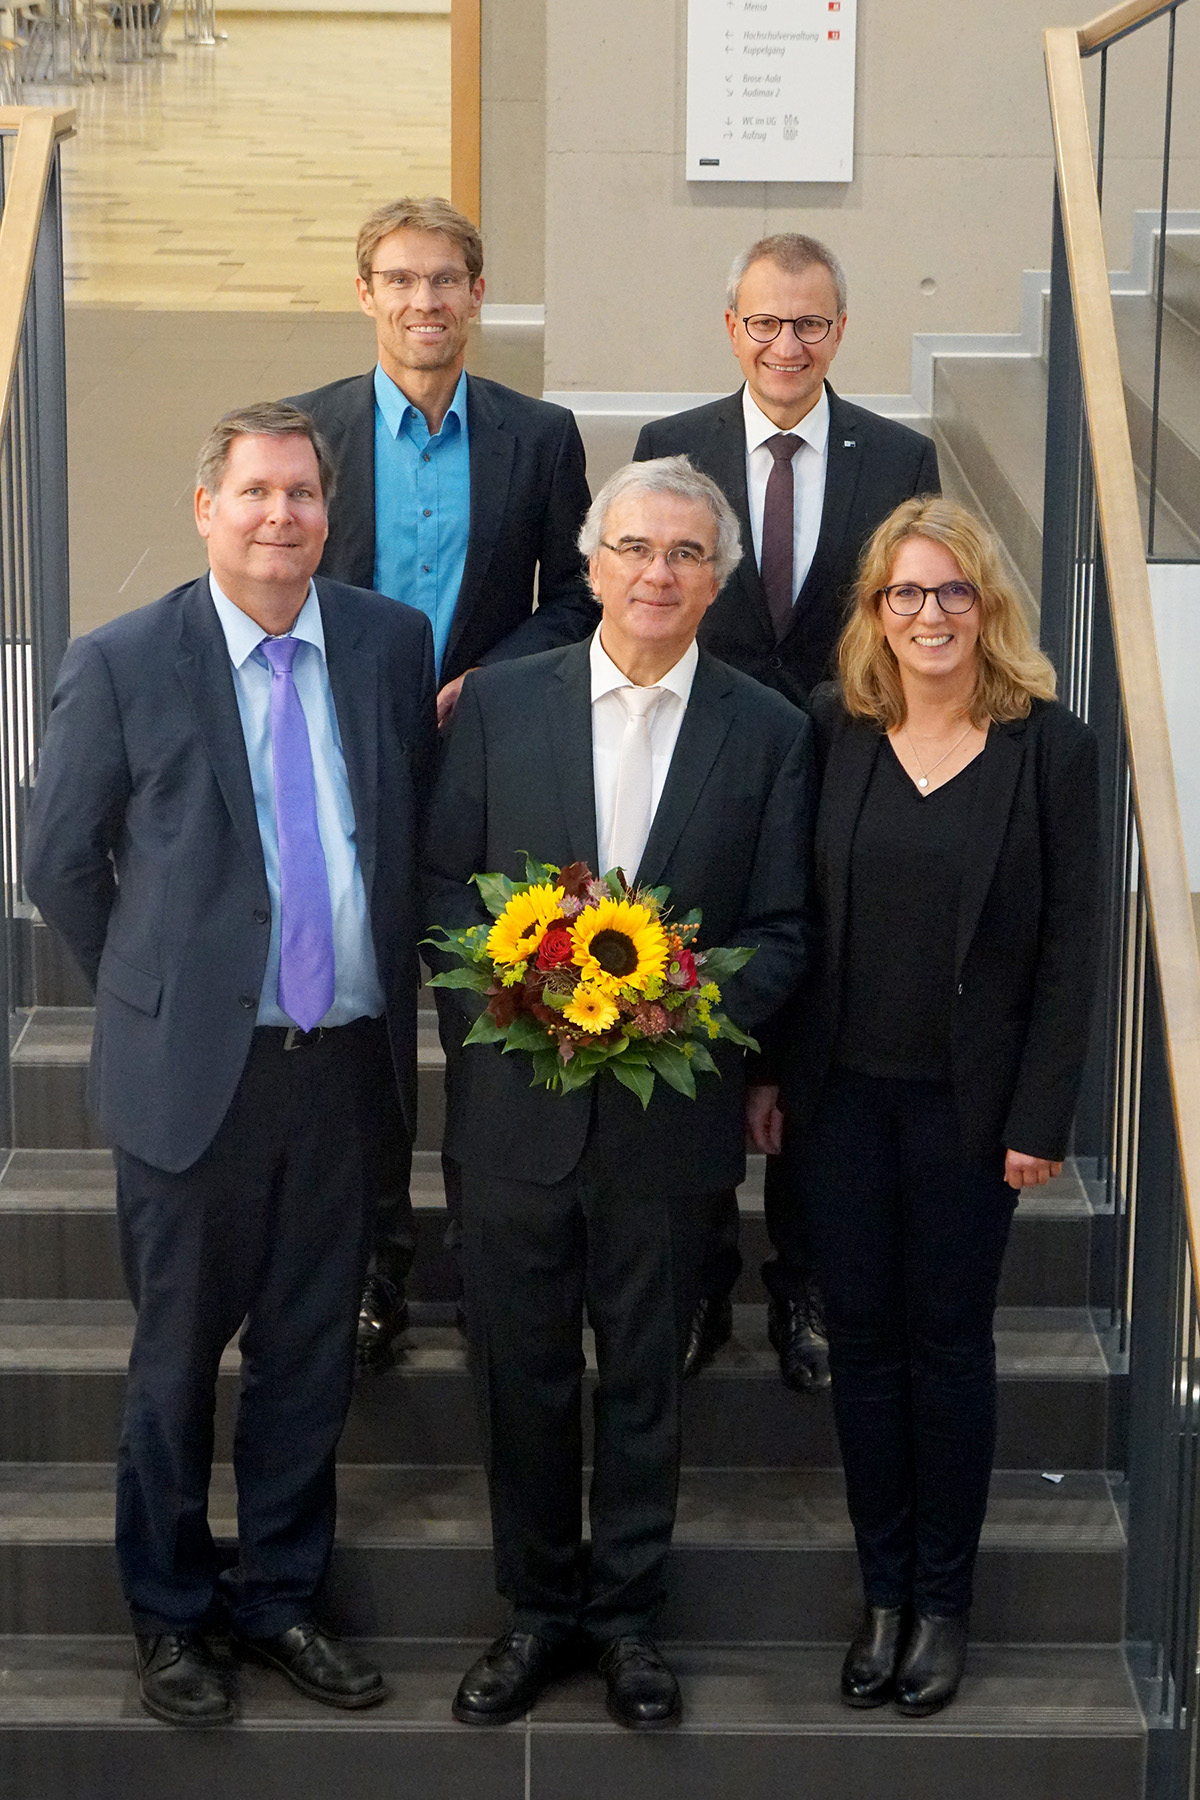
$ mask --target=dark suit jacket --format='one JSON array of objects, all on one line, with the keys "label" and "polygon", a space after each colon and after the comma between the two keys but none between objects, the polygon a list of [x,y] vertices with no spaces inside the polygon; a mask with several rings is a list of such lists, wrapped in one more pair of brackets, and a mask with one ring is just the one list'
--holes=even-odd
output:
[{"label": "dark suit jacket", "polygon": [[[53,698],[28,827],[25,883],[45,918],[60,931],[97,993],[89,1099],[110,1141],[152,1165],[175,1173],[190,1166],[211,1142],[228,1108],[249,1050],[268,947],[270,906],[248,762],[228,652],[206,575],[76,641],[67,649]],[[358,846],[401,1100],[410,1134],[415,1122],[417,941],[416,842],[434,754],[434,684],[430,627],[424,616],[380,596],[317,579],[327,661],[354,809]]]},{"label": "dark suit jacket", "polygon": [[[1065,1155],[1087,1048],[1100,945],[1099,790],[1096,738],[1090,728],[1058,702],[1034,701],[1029,719],[991,726],[983,752],[959,900],[951,1032],[952,1079],[966,1152],[974,1160],[1007,1148],[1055,1160]],[[838,690],[830,683],[813,694],[812,710],[822,775],[814,860],[821,938],[806,993],[794,1003],[783,1037],[783,1104],[790,1131],[803,1126],[819,1096],[840,1021],[853,835],[868,782],[885,740],[877,729],[846,714]]]},{"label": "dark suit jacket", "polygon": [[[808,943],[807,913],[814,787],[810,723],[782,700],[703,653],[637,879],[643,885],[668,885],[676,914],[703,908],[702,945],[757,945],[757,954],[722,990],[729,1016],[750,1032],[779,1006],[801,978]],[[588,646],[583,644],[470,675],[456,710],[433,800],[426,855],[428,917],[435,923],[457,927],[486,918],[470,875],[501,870],[523,879],[523,851],[563,866],[577,858],[597,867]],[[590,1090],[566,1096],[531,1087],[528,1058],[472,1045],[457,1059],[449,1099],[445,1148],[455,1159],[533,1182],[553,1183],[578,1163],[594,1110],[614,1178],[637,1191],[707,1192],[735,1186],[744,1173],[743,1054],[733,1046],[713,1046],[723,1078],[698,1077],[695,1102],[658,1083],[647,1112],[617,1083],[602,1079]]]},{"label": "dark suit jacket", "polygon": [[[600,612],[585,580],[576,538],[590,502],[582,442],[573,413],[488,380],[467,376],[470,494],[469,536],[466,563],[439,677],[442,685],[483,661],[512,659],[578,640],[595,630]],[[357,587],[372,588],[375,580],[375,400],[373,370],[295,397],[292,402],[310,414],[330,446],[338,471],[338,485],[329,510],[330,529],[319,572]]]},{"label": "dark suit jacket", "polygon": [[826,383],[830,410],[827,476],[820,531],[812,565],[796,601],[788,630],[778,643],[754,555],[747,494],[745,433],[741,389],[720,401],[644,425],[634,452],[634,460],[684,453],[719,484],[738,516],[744,557],[701,624],[700,640],[710,652],[805,706],[811,689],[834,673],[834,656],[861,550],[874,530],[901,502],[917,494],[939,492],[938,460],[933,442],[905,426],[845,402]]}]

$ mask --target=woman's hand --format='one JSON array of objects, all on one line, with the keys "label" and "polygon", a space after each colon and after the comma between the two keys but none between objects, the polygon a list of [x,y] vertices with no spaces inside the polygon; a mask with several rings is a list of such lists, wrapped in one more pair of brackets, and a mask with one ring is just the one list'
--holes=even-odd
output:
[{"label": "woman's hand", "polygon": [[746,1092],[745,1106],[747,1135],[754,1149],[768,1155],[778,1155],[782,1152],[783,1115],[778,1106],[779,1084],[750,1085]]},{"label": "woman's hand", "polygon": [[1006,1153],[1004,1180],[1013,1188],[1019,1190],[1023,1188],[1046,1184],[1048,1180],[1061,1174],[1063,1165],[1061,1161],[1051,1161],[1009,1149]]}]

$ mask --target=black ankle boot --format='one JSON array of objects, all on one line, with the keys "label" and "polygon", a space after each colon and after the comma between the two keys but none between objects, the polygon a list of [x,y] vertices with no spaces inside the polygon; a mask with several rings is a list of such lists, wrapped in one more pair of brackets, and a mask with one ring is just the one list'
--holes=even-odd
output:
[{"label": "black ankle boot", "polygon": [[841,1698],[848,1706],[866,1709],[881,1705],[893,1697],[896,1671],[902,1650],[908,1609],[904,1607],[880,1607],[867,1605],[858,1629],[844,1660],[841,1676]]},{"label": "black ankle boot", "polygon": [[941,1709],[953,1700],[962,1677],[967,1649],[967,1617],[965,1613],[947,1617],[928,1616],[918,1613],[896,1674],[895,1695],[897,1709],[909,1717],[925,1717]]}]

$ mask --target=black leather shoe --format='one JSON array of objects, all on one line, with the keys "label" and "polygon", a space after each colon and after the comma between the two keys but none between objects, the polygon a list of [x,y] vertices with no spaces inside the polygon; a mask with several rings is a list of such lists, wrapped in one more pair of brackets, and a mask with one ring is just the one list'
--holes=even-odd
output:
[{"label": "black leather shoe", "polygon": [[828,1344],[824,1331],[819,1301],[811,1288],[804,1300],[780,1300],[772,1296],[768,1305],[768,1333],[770,1341],[779,1358],[781,1377],[785,1385],[797,1392],[813,1392],[827,1389],[830,1384]]},{"label": "black leather shoe", "polygon": [[918,1613],[896,1674],[895,1703],[898,1710],[909,1717],[925,1717],[937,1712],[952,1701],[962,1678],[967,1650],[967,1617],[965,1613],[947,1617],[927,1616]]},{"label": "black leather shoe", "polygon": [[366,1281],[359,1310],[356,1344],[356,1361],[359,1367],[366,1369],[388,1367],[393,1360],[393,1341],[408,1328],[409,1315],[407,1302],[401,1290],[387,1277],[372,1275]]},{"label": "black leather shoe", "polygon": [[339,1638],[321,1629],[313,1620],[304,1621],[281,1633],[266,1638],[236,1635],[234,1642],[250,1657],[281,1672],[300,1692],[321,1703],[348,1710],[357,1710],[377,1705],[388,1696],[380,1671]]},{"label": "black leather shoe", "polygon": [[220,1669],[200,1635],[192,1630],[155,1635],[135,1635],[135,1652],[141,1702],[150,1715],[170,1724],[199,1727],[227,1724],[236,1716]]},{"label": "black leather shoe", "polygon": [[843,1702],[850,1707],[866,1709],[882,1705],[892,1698],[895,1690],[895,1674],[903,1646],[907,1609],[902,1607],[889,1608],[867,1605],[857,1632],[848,1649],[841,1672],[840,1692]]},{"label": "black leather shoe", "polygon": [[698,1302],[691,1322],[682,1373],[685,1380],[696,1376],[717,1350],[731,1338],[733,1325],[731,1300],[726,1296],[723,1300],[705,1296]]},{"label": "black leather shoe", "polygon": [[534,1634],[511,1631],[496,1640],[463,1676],[452,1704],[453,1718],[472,1725],[503,1725],[527,1711],[548,1684],[570,1670],[577,1660],[570,1648]]},{"label": "black leather shoe", "polygon": [[599,1657],[597,1666],[606,1683],[608,1713],[618,1724],[634,1729],[647,1729],[675,1725],[681,1717],[681,1697],[676,1679],[652,1641],[643,1635],[617,1638],[608,1645]]}]

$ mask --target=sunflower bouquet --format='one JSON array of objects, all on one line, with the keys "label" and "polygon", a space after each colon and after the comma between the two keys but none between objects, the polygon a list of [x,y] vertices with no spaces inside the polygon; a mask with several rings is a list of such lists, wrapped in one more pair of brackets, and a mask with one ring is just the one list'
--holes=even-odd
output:
[{"label": "sunflower bouquet", "polygon": [[668,914],[669,889],[630,889],[620,869],[600,878],[582,861],[561,868],[526,857],[526,881],[516,884],[501,873],[472,876],[493,922],[460,929],[433,928],[429,941],[460,963],[432,977],[431,986],[474,990],[487,1000],[464,1043],[500,1043],[506,1051],[524,1051],[532,1057],[533,1083],[568,1093],[584,1086],[602,1071],[610,1074],[648,1106],[656,1078],[694,1099],[696,1073],[719,1073],[706,1044],[718,1038],[757,1050],[757,1044],[720,1011],[720,983],[750,960],[753,948],[696,949],[701,920],[698,909],[676,921]]}]

